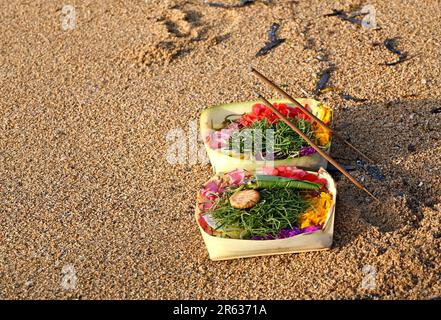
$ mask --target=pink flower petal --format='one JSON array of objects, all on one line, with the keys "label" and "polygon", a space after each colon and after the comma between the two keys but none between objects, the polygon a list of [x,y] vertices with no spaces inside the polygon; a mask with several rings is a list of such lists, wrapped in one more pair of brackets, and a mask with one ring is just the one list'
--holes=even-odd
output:
[{"label": "pink flower petal", "polygon": [[227,174],[230,178],[232,186],[233,185],[238,185],[242,183],[244,179],[245,175],[245,174],[244,170],[240,169],[238,169],[231,171]]},{"label": "pink flower petal", "polygon": [[212,181],[207,182],[204,187],[204,189],[215,193],[219,192],[219,182],[217,181],[212,180]]},{"label": "pink flower petal", "polygon": [[214,204],[214,201],[207,201],[203,203],[203,209],[204,211],[208,210],[212,208]]},{"label": "pink flower petal", "polygon": [[224,129],[216,131],[211,131],[209,135],[207,136],[206,137],[206,141],[212,149],[217,149],[222,148],[226,146],[228,141],[232,135],[237,129],[238,131],[238,124],[234,124]]},{"label": "pink flower petal", "polygon": [[279,171],[276,168],[272,167],[265,167],[262,169],[265,175],[277,176],[279,175]]}]

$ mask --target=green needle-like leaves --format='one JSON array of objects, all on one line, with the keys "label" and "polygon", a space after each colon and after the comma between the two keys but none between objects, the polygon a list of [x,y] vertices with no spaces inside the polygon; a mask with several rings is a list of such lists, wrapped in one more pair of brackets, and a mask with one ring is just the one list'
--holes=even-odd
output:
[{"label": "green needle-like leaves", "polygon": [[252,208],[245,210],[233,208],[229,202],[229,198],[234,191],[225,192],[222,197],[218,199],[213,209],[210,213],[219,225],[218,229],[226,226],[230,227],[234,226],[246,230],[246,238],[257,236],[277,235],[281,229],[288,228],[292,228],[297,225],[297,218],[311,205],[304,197],[301,190],[289,188],[268,188],[259,190],[262,199]]}]

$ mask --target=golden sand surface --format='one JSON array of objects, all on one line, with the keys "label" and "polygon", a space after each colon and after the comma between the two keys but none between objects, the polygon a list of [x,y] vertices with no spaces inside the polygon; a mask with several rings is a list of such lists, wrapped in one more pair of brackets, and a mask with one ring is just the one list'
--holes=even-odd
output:
[{"label": "golden sand surface", "polygon": [[[38,1],[1,1],[0,18],[0,298],[137,299],[322,299],[326,298],[427,299],[441,296],[440,265],[441,164],[441,113],[431,112],[440,106],[441,39],[441,5],[439,1],[372,1],[379,29],[368,29],[338,18],[322,16],[336,9],[352,10],[367,4],[362,1],[259,1],[240,8],[217,8],[200,0],[71,1],[75,14],[75,26],[66,21],[66,2]],[[377,180],[364,169],[350,172],[382,201],[379,205],[338,174],[338,197],[333,249],[327,251],[215,262],[210,261],[193,216],[196,190],[213,174],[208,163],[170,164],[167,159],[169,130],[181,128],[186,134],[207,105],[254,99],[253,89],[273,98],[278,96],[248,72],[252,65],[297,97],[313,92],[321,71],[334,65],[328,86],[339,89],[318,96],[335,110],[335,128],[376,161],[385,179]],[[280,25],[278,36],[287,40],[262,57],[255,56],[267,40],[267,31],[274,21]],[[398,37],[399,48],[412,54],[412,59],[393,66],[383,64],[398,57],[383,46],[384,39]],[[331,155],[341,163],[355,165],[357,155],[336,140]],[[339,92],[368,100],[361,102],[343,100]]]}]

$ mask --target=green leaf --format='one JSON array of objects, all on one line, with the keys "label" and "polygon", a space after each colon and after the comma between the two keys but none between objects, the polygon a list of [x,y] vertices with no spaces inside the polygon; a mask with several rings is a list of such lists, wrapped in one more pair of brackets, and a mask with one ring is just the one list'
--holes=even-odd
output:
[{"label": "green leaf", "polygon": [[255,180],[247,185],[248,187],[256,189],[267,188],[286,188],[307,189],[320,189],[322,185],[307,181],[288,178],[278,176],[262,175],[255,175]]}]

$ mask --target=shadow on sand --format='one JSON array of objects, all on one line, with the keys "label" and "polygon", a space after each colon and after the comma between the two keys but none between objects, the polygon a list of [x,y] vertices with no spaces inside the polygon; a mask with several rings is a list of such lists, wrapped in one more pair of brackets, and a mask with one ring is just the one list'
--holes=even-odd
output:
[{"label": "shadow on sand", "polygon": [[[382,233],[395,231],[408,226],[413,229],[419,228],[420,222],[424,217],[423,209],[427,207],[432,208],[439,202],[441,191],[439,187],[441,166],[439,159],[441,135],[441,114],[432,113],[431,111],[441,106],[441,100],[404,100],[357,104],[349,107],[336,107],[334,123],[336,129],[375,161],[373,166],[360,162],[358,156],[338,140],[334,140],[331,156],[341,163],[348,166],[351,174],[361,182],[382,201],[377,205],[369,196],[354,186],[338,172],[331,172],[339,185],[334,238],[334,247],[344,247],[373,225]],[[378,169],[381,174],[377,175],[371,168]]]}]

